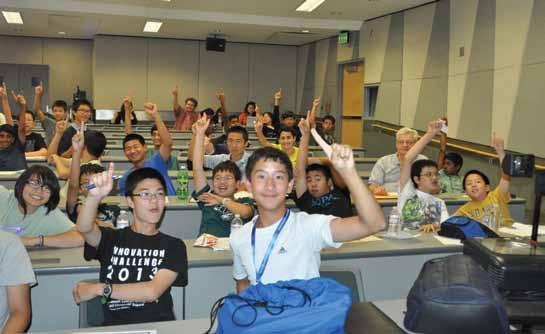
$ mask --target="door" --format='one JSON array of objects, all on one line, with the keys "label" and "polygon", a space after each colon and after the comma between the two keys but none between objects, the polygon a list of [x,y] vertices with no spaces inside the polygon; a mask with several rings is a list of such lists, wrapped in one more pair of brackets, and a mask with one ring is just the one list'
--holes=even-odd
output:
[{"label": "door", "polygon": [[363,146],[362,140],[363,134],[363,124],[364,102],[363,89],[364,83],[364,66],[363,62],[343,64],[342,75],[342,124],[341,137],[342,143],[354,147],[359,147]]}]

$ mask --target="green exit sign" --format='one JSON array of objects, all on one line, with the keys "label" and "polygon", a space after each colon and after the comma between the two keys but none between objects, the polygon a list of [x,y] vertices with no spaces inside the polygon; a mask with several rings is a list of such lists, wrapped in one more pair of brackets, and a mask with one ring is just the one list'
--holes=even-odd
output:
[{"label": "green exit sign", "polygon": [[349,42],[349,31],[341,31],[338,36],[338,44],[348,44]]}]

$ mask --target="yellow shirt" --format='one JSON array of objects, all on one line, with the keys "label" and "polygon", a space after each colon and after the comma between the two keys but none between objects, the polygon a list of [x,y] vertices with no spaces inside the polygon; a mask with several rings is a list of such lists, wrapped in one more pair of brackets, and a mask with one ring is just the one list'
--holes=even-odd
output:
[{"label": "yellow shirt", "polygon": [[486,198],[479,202],[475,201],[471,201],[458,208],[454,215],[457,216],[466,216],[477,221],[482,222],[482,218],[488,215],[492,208],[492,204],[494,203],[498,204],[500,211],[500,217],[501,221],[500,226],[511,226],[514,221],[511,217],[508,207],[508,204],[510,200],[510,194],[503,192],[498,187],[487,194]]},{"label": "yellow shirt", "polygon": [[[292,166],[295,167],[296,165],[298,155],[299,151],[299,148],[294,146],[293,149],[293,153],[290,155],[289,156],[290,161],[292,162]],[[280,144],[271,144],[271,146],[275,148],[283,151]]]}]

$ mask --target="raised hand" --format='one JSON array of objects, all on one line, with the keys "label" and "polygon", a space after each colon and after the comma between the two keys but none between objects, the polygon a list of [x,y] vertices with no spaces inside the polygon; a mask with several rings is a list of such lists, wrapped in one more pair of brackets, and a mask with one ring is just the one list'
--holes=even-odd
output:
[{"label": "raised hand", "polygon": [[80,128],[72,138],[72,146],[74,150],[74,152],[80,152],[83,150],[84,144],[84,133],[86,129],[86,124],[82,121]]},{"label": "raised hand", "polygon": [[26,108],[26,101],[23,95],[19,94],[17,94],[13,91],[12,90],[12,95],[15,101],[16,101],[20,108]]},{"label": "raised hand", "polygon": [[61,120],[56,122],[55,131],[58,134],[63,134],[67,127],[69,122],[67,117],[63,120]]},{"label": "raised hand", "polygon": [[332,150],[330,160],[335,169],[340,172],[347,171],[353,169],[355,170],[355,164],[352,150],[350,146],[337,144],[334,144],[331,146]]},{"label": "raised hand", "polygon": [[282,98],[282,88],[281,88],[276,92],[274,94],[274,98],[275,102],[279,102]]},{"label": "raised hand", "polygon": [[40,84],[35,87],[35,95],[38,96],[42,96],[44,92],[43,84],[41,81]]},{"label": "raised hand", "polygon": [[172,95],[176,97],[179,95],[179,87],[177,84],[172,90]]},{"label": "raised hand", "polygon": [[257,132],[261,133],[263,129],[263,122],[261,117],[258,119],[256,119],[254,126],[256,132]]},{"label": "raised hand", "polygon": [[123,100],[123,105],[125,109],[125,111],[133,109],[132,108],[132,97],[130,96],[125,96]]},{"label": "raised hand", "polygon": [[207,114],[203,114],[194,124],[195,126],[195,130],[196,134],[204,135],[209,126],[210,120],[206,115]]},{"label": "raised hand", "polygon": [[149,117],[153,119],[158,116],[158,114],[157,105],[153,103],[146,103],[144,106],[144,110]]},{"label": "raised hand", "polygon": [[315,110],[319,107],[320,103],[320,97],[314,99],[312,104],[312,108]]},{"label": "raised hand", "polygon": [[94,188],[90,189],[88,193],[88,197],[95,198],[100,200],[106,196],[110,193],[113,187],[114,162],[110,162],[108,170],[98,174],[94,174],[91,178],[89,185],[94,185]]},{"label": "raised hand", "polygon": [[427,133],[433,134],[434,136],[439,134],[441,130],[442,124],[442,119],[438,119],[430,122],[429,123],[427,127]]},{"label": "raised hand", "polygon": [[221,88],[220,90],[216,92],[216,97],[219,101],[224,103],[225,101],[225,94],[223,90]]},{"label": "raised hand", "polygon": [[311,125],[310,123],[312,111],[307,111],[307,117],[305,118],[301,118],[298,124],[298,126],[300,130],[302,135],[309,135],[310,133]]},{"label": "raised hand", "polygon": [[0,98],[7,98],[7,87],[5,82],[2,82],[0,86]]},{"label": "raised hand", "polygon": [[504,141],[502,137],[497,136],[495,132],[494,131],[491,140],[491,144],[494,148],[500,158],[500,160],[503,160],[504,155],[505,157],[504,145]]}]

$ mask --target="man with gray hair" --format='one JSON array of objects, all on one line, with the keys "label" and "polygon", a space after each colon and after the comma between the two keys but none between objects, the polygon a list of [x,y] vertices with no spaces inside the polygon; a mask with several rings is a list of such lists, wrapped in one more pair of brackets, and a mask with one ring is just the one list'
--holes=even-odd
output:
[{"label": "man with gray hair", "polygon": [[[387,195],[388,192],[398,192],[400,173],[400,162],[404,159],[405,155],[414,144],[415,144],[419,137],[417,131],[407,127],[403,127],[396,132],[396,153],[384,156],[377,161],[372,170],[369,180],[369,188],[373,193],[375,195]],[[419,154],[416,160],[427,159],[426,156]]]}]

